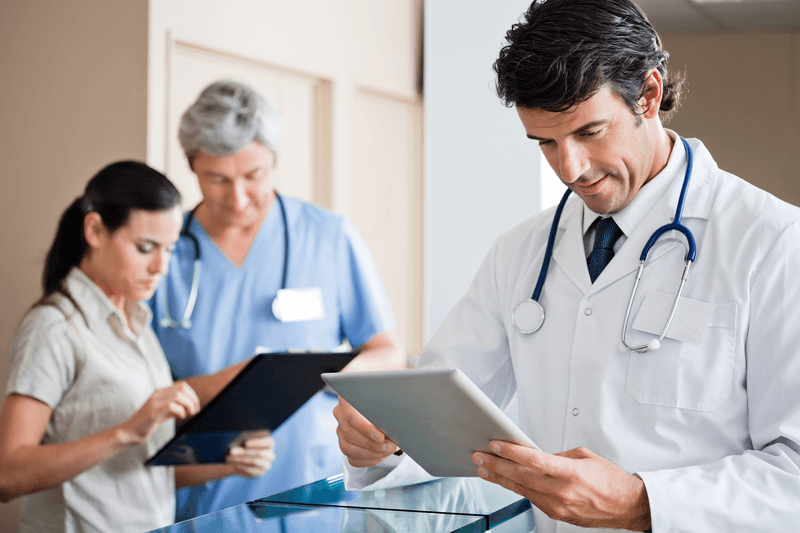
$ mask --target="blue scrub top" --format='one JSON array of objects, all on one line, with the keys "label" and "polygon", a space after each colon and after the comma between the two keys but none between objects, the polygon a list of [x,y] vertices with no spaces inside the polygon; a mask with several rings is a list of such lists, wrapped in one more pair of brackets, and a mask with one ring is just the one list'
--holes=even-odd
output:
[{"label": "blue scrub top", "polygon": [[[194,252],[190,239],[181,238],[173,254],[168,274],[151,301],[154,316],[153,325],[176,379],[214,372],[250,357],[259,349],[278,351],[301,349],[331,351],[346,339],[354,348],[364,344],[377,334],[396,328],[389,302],[368,247],[349,220],[308,203],[282,196],[286,211],[290,242],[287,289],[317,287],[322,291],[325,319],[284,324],[274,317],[271,307],[282,281],[285,249],[284,226],[279,204],[274,203],[241,267],[236,266],[216,245],[195,219],[188,229],[198,239],[201,256],[201,269],[198,294],[190,329],[175,329],[161,326],[162,311],[159,293],[165,290],[171,318],[178,320],[183,316],[191,286]],[[234,477],[178,491],[178,521],[267,496],[327,477],[341,472],[341,458],[332,411],[338,399],[329,393],[319,393],[274,432],[276,459],[270,471],[258,479]]]}]

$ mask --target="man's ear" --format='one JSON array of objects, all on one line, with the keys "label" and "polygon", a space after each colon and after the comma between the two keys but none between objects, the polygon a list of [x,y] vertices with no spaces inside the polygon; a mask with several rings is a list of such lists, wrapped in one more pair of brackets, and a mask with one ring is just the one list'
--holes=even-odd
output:
[{"label": "man's ear", "polygon": [[107,230],[99,214],[93,211],[87,214],[84,219],[84,234],[86,241],[90,248],[98,248],[101,246],[103,239],[107,233]]},{"label": "man's ear", "polygon": [[642,117],[646,119],[657,117],[660,110],[661,102],[663,95],[663,80],[660,72],[656,69],[652,68],[644,82],[644,89],[642,98],[638,101],[642,112]]}]

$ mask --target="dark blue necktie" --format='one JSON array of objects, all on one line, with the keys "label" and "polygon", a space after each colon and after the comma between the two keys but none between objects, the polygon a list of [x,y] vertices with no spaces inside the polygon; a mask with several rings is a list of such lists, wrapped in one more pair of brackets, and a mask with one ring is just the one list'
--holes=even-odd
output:
[{"label": "dark blue necktie", "polygon": [[614,221],[612,217],[606,217],[595,222],[595,236],[593,248],[587,260],[588,270],[593,284],[597,278],[614,256],[613,245],[623,233]]}]

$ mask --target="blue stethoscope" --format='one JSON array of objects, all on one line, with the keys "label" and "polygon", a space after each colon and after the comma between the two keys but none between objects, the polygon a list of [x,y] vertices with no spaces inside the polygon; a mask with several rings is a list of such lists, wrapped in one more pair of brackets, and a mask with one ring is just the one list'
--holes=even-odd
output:
[{"label": "blue stethoscope", "polygon": [[[191,318],[196,302],[199,285],[201,254],[199,242],[195,236],[188,229],[194,217],[195,207],[188,215],[182,227],[179,238],[185,237],[191,242],[194,249],[194,258],[192,282],[188,301],[183,316],[179,321],[175,321],[170,315],[167,303],[166,294],[168,290],[166,276],[164,280],[164,289],[161,293],[161,304],[163,316],[159,323],[163,327],[191,329]],[[276,198],[280,207],[284,228],[284,238],[285,248],[282,281],[281,289],[286,289],[286,285],[289,257],[289,235],[286,211],[281,196],[275,191]]]},{"label": "blue stethoscope", "polygon": [[[696,244],[692,233],[681,221],[683,211],[693,166],[693,153],[687,141],[681,137],[687,156],[687,166],[673,222],[658,228],[648,240],[640,256],[640,261],[624,318],[621,335],[622,344],[630,352],[645,353],[658,349],[672,322],[685,284],[688,278],[691,265],[696,259]],[[625,341],[625,334],[632,306],[648,253],[662,235],[669,230],[675,230],[684,234],[688,243],[688,249],[685,259],[685,265],[678,290],[665,326],[658,337],[643,345],[631,346]],[[531,298],[522,301],[515,306],[511,315],[511,323],[518,332],[524,334],[531,334],[539,330],[544,322],[545,316],[544,309],[538,301],[542,290],[552,256],[555,238],[562,212],[569,196],[572,191],[568,189],[563,196],[556,210],[550,231],[543,262],[537,283]]]}]

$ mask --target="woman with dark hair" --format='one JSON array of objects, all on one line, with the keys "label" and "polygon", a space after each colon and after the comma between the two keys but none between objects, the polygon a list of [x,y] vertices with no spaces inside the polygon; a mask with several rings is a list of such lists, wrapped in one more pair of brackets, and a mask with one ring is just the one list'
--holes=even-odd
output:
[{"label": "woman with dark hair", "polygon": [[[268,470],[274,458],[271,437],[254,438],[232,451],[224,465],[174,467],[145,467],[144,462],[174,435],[174,421],[198,413],[201,400],[187,381],[174,383],[161,347],[149,326],[150,310],[141,301],[150,298],[166,268],[181,227],[180,194],[164,175],[142,163],[126,161],[108,165],[88,182],[84,195],[74,201],[62,216],[43,274],[43,295],[26,316],[13,343],[11,372],[0,416],[0,500],[5,501],[24,495],[19,531],[146,531],[172,523],[175,510],[174,487],[200,483],[228,475],[259,476]],[[231,367],[216,375],[193,379],[216,385],[226,382],[240,369]]]}]

